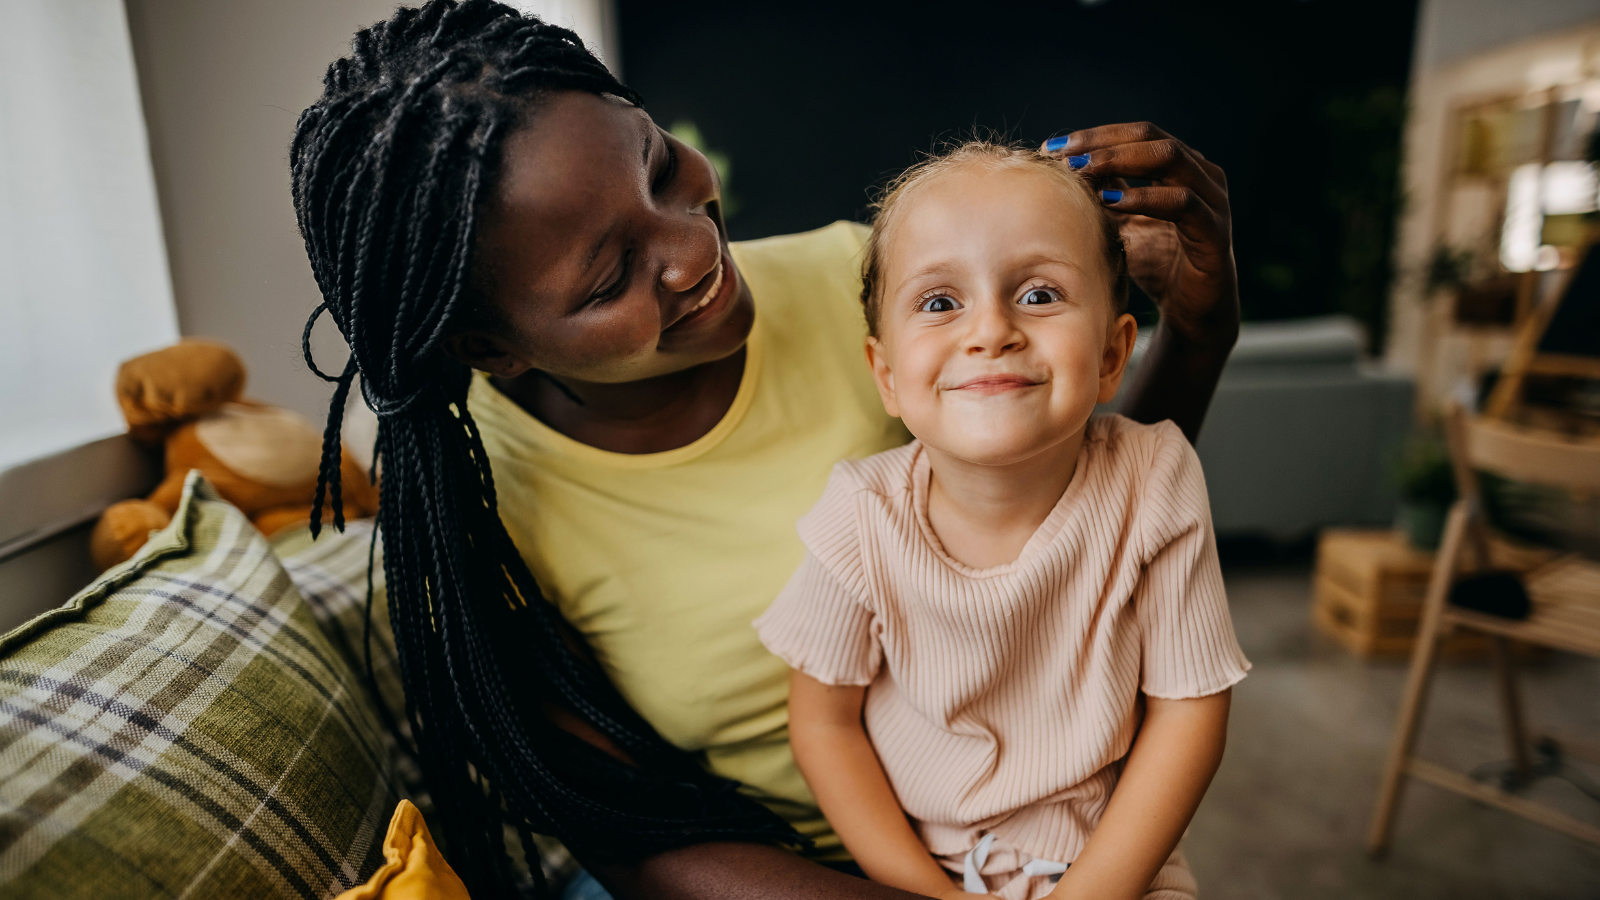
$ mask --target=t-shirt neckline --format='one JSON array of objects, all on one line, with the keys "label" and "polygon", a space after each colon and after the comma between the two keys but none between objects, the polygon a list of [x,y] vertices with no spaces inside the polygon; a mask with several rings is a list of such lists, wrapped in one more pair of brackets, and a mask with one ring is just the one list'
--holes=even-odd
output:
[{"label": "t-shirt neckline", "polygon": [[653,453],[632,454],[606,450],[581,442],[552,428],[495,388],[484,373],[479,373],[495,396],[495,402],[506,405],[512,417],[531,439],[550,452],[585,463],[619,469],[651,469],[683,464],[706,454],[721,444],[738,427],[753,403],[763,358],[764,341],[761,317],[758,310],[744,349],[745,357],[743,370],[734,400],[727,411],[714,427],[705,434],[684,446]]},{"label": "t-shirt neckline", "polygon": [[1084,439],[1069,483],[1051,511],[1036,529],[1014,560],[989,567],[975,568],[951,556],[932,527],[928,514],[928,499],[931,480],[931,465],[922,443],[917,441],[911,468],[912,513],[924,542],[944,565],[962,576],[973,579],[988,579],[1013,573],[1053,542],[1064,526],[1068,515],[1085,488],[1087,470],[1091,467],[1091,446],[1100,438],[1094,417],[1085,426]]}]

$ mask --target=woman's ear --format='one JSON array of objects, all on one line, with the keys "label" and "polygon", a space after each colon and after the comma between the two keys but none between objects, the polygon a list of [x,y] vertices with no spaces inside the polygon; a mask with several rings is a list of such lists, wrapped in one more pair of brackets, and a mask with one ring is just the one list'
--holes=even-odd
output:
[{"label": "woman's ear", "polygon": [[497,336],[486,332],[470,330],[447,337],[442,343],[447,353],[468,366],[502,378],[513,378],[530,370],[533,366],[518,356],[504,340]]},{"label": "woman's ear", "polygon": [[885,409],[890,416],[899,417],[900,413],[894,385],[894,378],[883,343],[877,337],[867,337],[865,348],[868,363]]},{"label": "woman's ear", "polygon": [[1105,403],[1115,398],[1132,352],[1137,335],[1137,322],[1132,315],[1123,313],[1111,325],[1103,354],[1100,371],[1100,384],[1097,403]]}]

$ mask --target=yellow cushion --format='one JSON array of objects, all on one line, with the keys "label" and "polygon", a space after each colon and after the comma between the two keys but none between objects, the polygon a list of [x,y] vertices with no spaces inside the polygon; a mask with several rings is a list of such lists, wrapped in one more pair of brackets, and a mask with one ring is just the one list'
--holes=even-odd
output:
[{"label": "yellow cushion", "polygon": [[383,851],[386,862],[366,883],[339,894],[336,900],[470,900],[465,886],[440,854],[417,807],[408,800],[401,799],[384,838]]}]

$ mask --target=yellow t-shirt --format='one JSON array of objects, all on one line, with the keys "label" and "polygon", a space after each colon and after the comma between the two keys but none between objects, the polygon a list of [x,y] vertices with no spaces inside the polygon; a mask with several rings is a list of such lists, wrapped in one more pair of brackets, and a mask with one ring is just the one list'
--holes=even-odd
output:
[{"label": "yellow t-shirt", "polygon": [[836,856],[840,848],[791,758],[787,731],[787,666],[763,647],[751,623],[770,605],[805,555],[795,525],[820,497],[833,464],[905,444],[909,435],[883,410],[864,359],[865,326],[859,303],[862,226],[841,222],[812,232],[732,244],[731,254],[753,293],[756,313],[741,383],[728,414],[705,436],[682,448],[651,454],[619,454],[581,444],[543,425],[479,376],[468,397],[490,457],[503,521],[542,589],[582,633],[625,698],[671,743],[702,756],[709,770],[745,784],[748,791]]}]

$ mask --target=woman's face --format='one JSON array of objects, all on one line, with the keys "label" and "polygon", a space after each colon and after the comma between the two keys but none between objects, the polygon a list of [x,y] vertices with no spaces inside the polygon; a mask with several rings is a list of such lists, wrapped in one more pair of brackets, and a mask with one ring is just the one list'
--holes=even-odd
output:
[{"label": "woman's face", "polygon": [[450,339],[450,350],[469,364],[505,378],[536,368],[565,379],[605,383],[631,383],[725,358],[744,346],[753,322],[753,299],[731,260],[719,205],[720,186],[706,158],[656,126],[643,111],[624,102],[579,91],[563,91],[544,99],[526,127],[505,138],[499,183],[480,222],[474,281],[488,297],[498,328],[469,330]]}]

